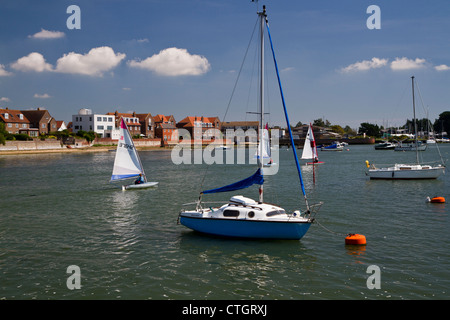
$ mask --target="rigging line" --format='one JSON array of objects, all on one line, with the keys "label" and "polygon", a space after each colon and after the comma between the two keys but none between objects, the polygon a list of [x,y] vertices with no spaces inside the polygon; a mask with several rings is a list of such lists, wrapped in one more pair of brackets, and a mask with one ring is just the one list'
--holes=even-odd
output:
[{"label": "rigging line", "polygon": [[346,234],[335,232],[327,228],[321,224],[319,222],[316,218],[314,221],[315,222],[321,227],[325,230],[333,234],[342,236],[346,236],[349,234]]},{"label": "rigging line", "polygon": [[245,61],[255,32],[258,21],[258,19],[255,23],[253,31],[245,53],[244,58],[241,64],[237,79],[233,88],[232,93],[229,100],[223,119],[224,122],[229,109],[230,105],[234,95],[234,93],[236,89],[243,67]]},{"label": "rigging line", "polygon": [[[228,112],[239,80],[243,67],[245,61],[252,41],[256,28],[258,21],[258,19],[257,19],[254,26],[253,31],[251,36],[242,62],[240,67],[239,72],[232,91],[226,110],[224,114],[222,122],[224,122],[226,118]],[[208,164],[203,175],[202,181],[199,188],[199,192],[200,194],[203,188],[203,184],[209,168]]]},{"label": "rigging line", "polygon": [[248,91],[246,106],[245,121],[247,121],[247,114],[252,113],[258,113],[256,112],[248,112],[249,108],[252,91],[253,83],[253,79],[258,77],[254,77],[255,73],[255,68],[256,62],[260,62],[259,61],[258,54],[258,48],[259,47],[255,46],[255,49],[253,61],[250,80],[250,83]]},{"label": "rigging line", "polygon": [[276,59],[270,32],[268,22],[266,19],[266,25],[270,42],[271,49],[273,58],[279,86],[283,107],[287,125],[288,129],[294,157],[296,165],[300,183],[304,198],[307,210],[308,211],[310,210],[303,181],[300,167],[296,150],[290,125],[289,118],[287,112],[284,96],[281,84],[280,75],[279,77],[278,67]]},{"label": "rigging line", "polygon": [[[417,88],[422,105],[422,107],[424,111],[427,116],[427,127],[428,127],[428,123],[429,124],[433,131],[433,136],[434,134],[434,128],[430,121],[428,117],[428,114],[425,109],[422,97],[418,83],[417,79],[416,81],[415,79],[415,84]],[[445,162],[440,151],[438,144],[436,142],[436,148],[437,146],[438,153],[441,159],[441,163],[445,166]],[[427,137],[429,134],[429,129],[427,128]]]}]

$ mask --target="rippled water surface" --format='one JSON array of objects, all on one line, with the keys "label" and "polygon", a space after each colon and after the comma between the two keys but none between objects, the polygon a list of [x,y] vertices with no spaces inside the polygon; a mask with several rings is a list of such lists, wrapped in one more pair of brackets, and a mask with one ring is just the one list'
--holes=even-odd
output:
[{"label": "rippled water surface", "polygon": [[[301,241],[232,240],[199,235],[177,224],[177,217],[183,203],[195,201],[201,188],[217,187],[251,175],[255,170],[249,165],[173,165],[170,151],[140,151],[142,162],[151,181],[159,181],[158,188],[122,192],[118,185],[109,183],[115,152],[103,152],[84,154],[47,154],[0,156],[0,298],[5,299],[448,299],[450,286],[449,205],[425,203],[426,196],[444,196],[450,202],[450,175],[429,181],[370,181],[364,174],[366,160],[377,163],[412,162],[416,157],[408,152],[375,151],[373,146],[349,146],[345,152],[318,152],[324,163],[313,172],[312,168],[302,167],[304,181],[310,202],[324,201],[317,221]],[[291,151],[281,149],[278,175],[266,176],[265,201],[276,203],[290,211],[303,204]],[[69,290],[66,283],[69,275],[66,268],[71,265],[79,266],[81,274],[81,289]],[[344,240],[346,233],[360,233],[367,237],[367,247],[345,246]],[[380,289],[369,289],[367,268],[373,264],[380,268]],[[425,161],[437,159],[437,154],[432,147],[422,154]],[[206,200],[228,200],[233,194],[210,195]],[[439,145],[443,158],[450,159],[450,146]],[[255,198],[258,192],[255,186],[239,193]]]}]

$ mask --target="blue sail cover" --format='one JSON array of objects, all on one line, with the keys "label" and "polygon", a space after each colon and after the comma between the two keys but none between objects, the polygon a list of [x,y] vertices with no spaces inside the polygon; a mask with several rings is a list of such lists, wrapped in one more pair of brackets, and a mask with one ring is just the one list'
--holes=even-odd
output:
[{"label": "blue sail cover", "polygon": [[232,191],[242,189],[249,187],[254,184],[258,184],[262,185],[264,181],[263,177],[261,173],[261,169],[259,168],[253,175],[245,179],[226,186],[221,187],[219,188],[202,191],[203,194],[213,193],[224,192]]}]

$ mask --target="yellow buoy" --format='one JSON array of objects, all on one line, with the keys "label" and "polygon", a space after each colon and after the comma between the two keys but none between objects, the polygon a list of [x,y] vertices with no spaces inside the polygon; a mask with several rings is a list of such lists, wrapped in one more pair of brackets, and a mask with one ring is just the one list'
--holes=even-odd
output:
[{"label": "yellow buoy", "polygon": [[345,244],[348,245],[366,245],[366,239],[364,235],[358,234],[348,234],[346,238],[345,239]]}]

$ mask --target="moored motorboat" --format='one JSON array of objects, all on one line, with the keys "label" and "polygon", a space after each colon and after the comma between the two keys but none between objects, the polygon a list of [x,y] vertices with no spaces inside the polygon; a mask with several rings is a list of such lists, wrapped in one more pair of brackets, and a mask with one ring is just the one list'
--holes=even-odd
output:
[{"label": "moored motorboat", "polygon": [[374,147],[376,151],[377,150],[393,150],[398,145],[391,142],[383,142],[378,144]]}]

